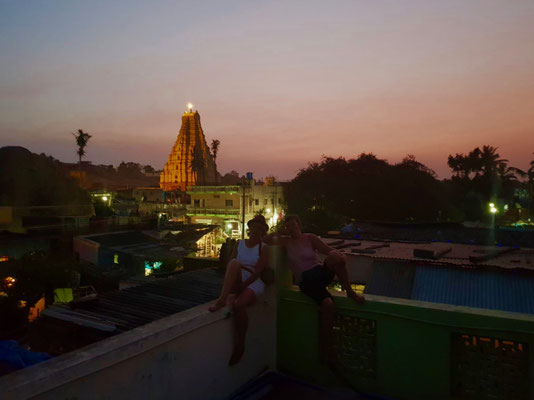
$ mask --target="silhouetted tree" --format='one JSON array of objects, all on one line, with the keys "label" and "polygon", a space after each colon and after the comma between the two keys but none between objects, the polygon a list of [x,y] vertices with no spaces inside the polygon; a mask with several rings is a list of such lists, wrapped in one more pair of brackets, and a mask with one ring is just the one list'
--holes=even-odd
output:
[{"label": "silhouetted tree", "polygon": [[361,154],[358,158],[347,160],[341,157],[336,159],[324,156],[320,163],[310,163],[307,168],[302,169],[286,188],[285,195],[290,213],[296,213],[301,216],[305,229],[320,232],[338,227],[345,219],[404,221],[418,220],[422,221],[435,220],[439,217],[441,209],[441,187],[432,170],[416,160],[414,156],[407,156],[400,164],[390,165],[387,161],[379,159],[373,154]]},{"label": "silhouetted tree", "polygon": [[195,146],[191,153],[191,168],[195,176],[195,180],[197,185],[204,185],[204,176],[205,164],[203,155],[200,146],[196,145]]},{"label": "silhouetted tree", "polygon": [[86,132],[85,133],[82,129],[78,129],[77,133],[72,133],[76,140],[76,143],[78,147],[77,153],[79,157],[79,164],[80,174],[81,176],[82,162],[82,157],[86,154],[85,149],[87,145],[89,140],[92,136]]},{"label": "silhouetted tree", "polygon": [[241,180],[240,176],[238,172],[234,170],[233,170],[228,173],[226,173],[223,177],[222,175],[221,183],[224,185],[237,185]]},{"label": "silhouetted tree", "polygon": [[138,178],[143,176],[141,171],[143,167],[138,163],[130,162],[126,162],[122,161],[119,165],[117,169],[117,173],[123,177]]},{"label": "silhouetted tree", "polygon": [[464,156],[463,154],[449,155],[448,164],[455,174],[451,180],[444,182],[453,205],[464,213],[464,218],[475,220],[487,218],[486,207],[487,202],[502,199],[509,202],[513,199],[515,190],[522,185],[519,178],[526,176],[525,172],[508,164],[508,160],[501,158],[497,147],[485,145],[481,149],[477,147]]},{"label": "silhouetted tree", "polygon": [[534,196],[534,160],[533,160],[531,161],[530,162],[530,166],[527,172],[527,176],[528,180],[527,184],[528,186],[528,191],[531,200]]},{"label": "silhouetted tree", "polygon": [[211,149],[214,162],[215,169],[215,173],[216,185],[218,185],[218,177],[217,166],[216,162],[217,156],[219,150],[220,142],[218,139],[213,139],[211,143]]},{"label": "silhouetted tree", "polygon": [[155,173],[155,172],[154,168],[150,165],[145,165],[143,168],[143,172],[146,174],[151,174]]}]

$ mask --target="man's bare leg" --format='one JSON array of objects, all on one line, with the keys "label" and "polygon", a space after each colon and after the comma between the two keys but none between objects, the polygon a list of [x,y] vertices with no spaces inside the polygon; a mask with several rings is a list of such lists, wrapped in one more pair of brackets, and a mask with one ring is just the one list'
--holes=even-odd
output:
[{"label": "man's bare leg", "polygon": [[332,298],[328,297],[321,302],[319,309],[319,351],[320,361],[327,366],[331,361],[332,330],[334,318],[335,308]]},{"label": "man's bare leg", "polygon": [[362,304],[366,301],[362,295],[358,295],[352,288],[348,276],[348,272],[346,266],[346,262],[343,256],[335,253],[331,253],[325,260],[325,266],[330,269],[334,271],[338,278],[343,288],[346,292],[347,297],[348,297],[360,304]]},{"label": "man's bare leg", "polygon": [[233,259],[227,264],[226,272],[221,293],[219,297],[212,306],[209,307],[209,311],[213,312],[223,307],[227,304],[227,299],[230,294],[235,287],[236,283],[241,282],[241,263],[235,259]]},{"label": "man's bare leg", "polygon": [[241,359],[244,353],[246,333],[248,328],[248,320],[247,307],[256,301],[256,296],[253,290],[247,288],[242,291],[233,303],[233,314],[234,336],[234,346],[231,357],[229,361],[230,366],[237,364]]}]

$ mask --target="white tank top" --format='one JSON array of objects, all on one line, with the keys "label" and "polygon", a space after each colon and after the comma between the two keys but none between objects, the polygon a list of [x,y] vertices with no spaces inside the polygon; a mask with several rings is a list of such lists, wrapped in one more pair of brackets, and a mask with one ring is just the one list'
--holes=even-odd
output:
[{"label": "white tank top", "polygon": [[247,247],[244,240],[239,240],[237,252],[237,260],[245,266],[251,267],[256,264],[260,256],[259,251],[259,247],[261,243],[251,248]]}]

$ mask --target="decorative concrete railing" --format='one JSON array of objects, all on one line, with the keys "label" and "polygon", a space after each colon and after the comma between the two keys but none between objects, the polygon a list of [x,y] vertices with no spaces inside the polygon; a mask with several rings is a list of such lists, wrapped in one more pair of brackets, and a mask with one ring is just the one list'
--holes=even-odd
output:
[{"label": "decorative concrete railing", "polygon": [[187,191],[188,194],[209,193],[225,193],[234,194],[239,192],[242,187],[240,186],[191,186]]},{"label": "decorative concrete railing", "polygon": [[335,320],[332,347],[335,361],[331,369],[319,363],[318,346],[318,307],[290,283],[290,277],[282,259],[277,276],[278,296],[278,347],[277,364],[279,371],[320,384],[346,385],[358,391],[399,399],[534,399],[534,315],[529,315],[367,295],[365,305],[357,305],[342,294],[333,297],[338,313]]},{"label": "decorative concrete railing", "polygon": [[188,207],[186,211],[187,215],[195,215],[218,216],[237,216],[240,214],[240,210],[235,208],[220,209],[210,208],[202,208]]},{"label": "decorative concrete railing", "polygon": [[275,368],[275,325],[275,302],[274,289],[268,289],[265,300],[253,306],[250,311],[250,324],[245,355],[239,365],[227,367],[232,345],[232,324],[225,308],[213,313],[209,313],[207,304],[167,317],[128,332],[108,338],[97,343],[0,378],[0,399],[7,399],[114,399],[224,399],[239,387],[265,370]]}]

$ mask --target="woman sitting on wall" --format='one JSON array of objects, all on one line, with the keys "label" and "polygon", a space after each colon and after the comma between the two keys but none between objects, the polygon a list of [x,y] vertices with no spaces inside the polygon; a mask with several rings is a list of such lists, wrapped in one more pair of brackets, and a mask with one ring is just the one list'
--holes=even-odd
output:
[{"label": "woman sitting on wall", "polygon": [[257,215],[247,223],[249,230],[249,238],[239,241],[226,268],[226,274],[220,296],[209,309],[211,313],[227,305],[233,310],[234,338],[234,348],[228,365],[238,364],[244,354],[246,333],[248,326],[248,317],[246,309],[249,305],[253,304],[264,291],[264,282],[259,278],[267,264],[265,251],[262,256],[262,238],[269,231],[263,215]]}]

